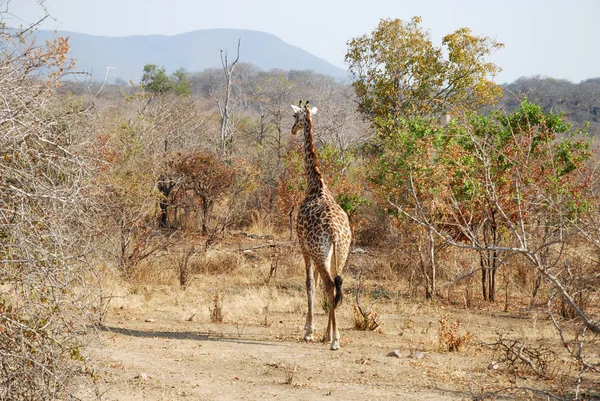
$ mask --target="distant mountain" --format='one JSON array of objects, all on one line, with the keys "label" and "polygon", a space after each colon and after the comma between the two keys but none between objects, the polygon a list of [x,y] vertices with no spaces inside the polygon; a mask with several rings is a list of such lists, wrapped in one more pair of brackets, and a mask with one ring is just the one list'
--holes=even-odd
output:
[{"label": "distant mountain", "polygon": [[53,31],[41,30],[37,31],[37,42],[43,43],[48,39],[58,36],[70,36],[71,57],[77,60],[77,68],[91,73],[98,79],[104,79],[108,67],[112,67],[110,75],[112,81],[117,78],[138,82],[141,77],[144,65],[150,63],[166,67],[169,74],[182,67],[191,73],[214,67],[221,68],[220,50],[227,50],[230,63],[234,60],[237,52],[237,40],[241,38],[240,61],[253,64],[266,71],[271,69],[298,70],[311,70],[317,73],[328,75],[338,79],[345,79],[349,75],[346,71],[304,50],[286,43],[274,35],[258,31],[230,29],[209,29],[170,36],[160,35],[114,37],[95,36],[67,31]]}]

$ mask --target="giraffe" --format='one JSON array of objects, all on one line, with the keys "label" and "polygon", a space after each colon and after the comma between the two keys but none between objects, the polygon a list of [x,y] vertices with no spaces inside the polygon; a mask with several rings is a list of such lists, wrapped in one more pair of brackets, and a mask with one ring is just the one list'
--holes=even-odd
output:
[{"label": "giraffe", "polygon": [[303,129],[304,137],[304,161],[307,184],[305,197],[299,209],[297,217],[297,233],[306,268],[306,287],[308,298],[308,310],[305,327],[304,341],[313,341],[315,329],[313,323],[315,286],[318,279],[322,279],[325,292],[330,304],[328,325],[323,340],[330,341],[330,350],[336,350],[340,348],[340,337],[336,322],[335,310],[342,300],[342,270],[348,257],[351,240],[351,233],[348,216],[337,203],[325,184],[319,168],[313,141],[313,132],[312,117],[317,111],[316,107],[310,108],[308,100],[303,107],[293,106],[295,120],[292,130],[293,136]]}]

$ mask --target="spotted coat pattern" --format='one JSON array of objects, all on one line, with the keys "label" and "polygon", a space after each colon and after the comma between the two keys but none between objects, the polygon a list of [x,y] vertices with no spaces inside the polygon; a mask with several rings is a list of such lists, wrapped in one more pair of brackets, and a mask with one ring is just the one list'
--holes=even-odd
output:
[{"label": "spotted coat pattern", "polygon": [[349,253],[351,238],[351,233],[348,216],[337,203],[325,184],[319,169],[313,141],[312,121],[311,114],[316,113],[316,108],[309,109],[308,104],[303,108],[293,106],[295,122],[291,132],[295,134],[302,129],[304,134],[304,162],[307,181],[307,188],[305,198],[300,207],[297,217],[297,232],[306,268],[306,284],[308,299],[308,310],[306,322],[304,339],[311,342],[314,337],[314,326],[313,322],[314,308],[314,294],[316,282],[321,277],[330,308],[328,326],[324,337],[324,341],[331,341],[331,349],[339,349],[340,339],[335,317],[335,309],[341,299],[341,274]]}]

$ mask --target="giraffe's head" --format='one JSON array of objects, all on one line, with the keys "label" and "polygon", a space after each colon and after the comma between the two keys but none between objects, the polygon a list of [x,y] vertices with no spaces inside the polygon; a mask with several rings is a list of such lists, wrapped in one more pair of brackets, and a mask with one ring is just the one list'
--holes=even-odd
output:
[{"label": "giraffe's head", "polygon": [[303,130],[305,126],[306,117],[308,112],[312,116],[319,110],[315,107],[310,108],[308,100],[302,108],[302,104],[301,106],[302,101],[300,101],[299,106],[291,105],[291,106],[294,111],[294,124],[292,128],[291,132],[294,136],[299,131]]}]

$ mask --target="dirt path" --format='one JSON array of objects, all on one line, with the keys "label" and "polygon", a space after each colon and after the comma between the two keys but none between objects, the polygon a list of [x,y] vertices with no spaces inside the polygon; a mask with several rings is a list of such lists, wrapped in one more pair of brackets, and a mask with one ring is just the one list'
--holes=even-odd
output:
[{"label": "dirt path", "polygon": [[[307,344],[299,341],[300,335],[296,326],[281,320],[269,327],[257,326],[215,325],[191,322],[181,322],[167,318],[158,322],[110,320],[102,334],[104,345],[100,353],[105,370],[105,399],[110,400],[256,400],[260,399],[299,400],[335,399],[340,400],[456,400],[470,398],[464,386],[467,373],[457,356],[428,353],[421,359],[407,357],[411,350],[403,349],[397,336],[351,331],[341,331],[344,338],[341,351],[330,351],[325,343]],[[395,349],[399,349],[401,358],[386,356]]]}]

